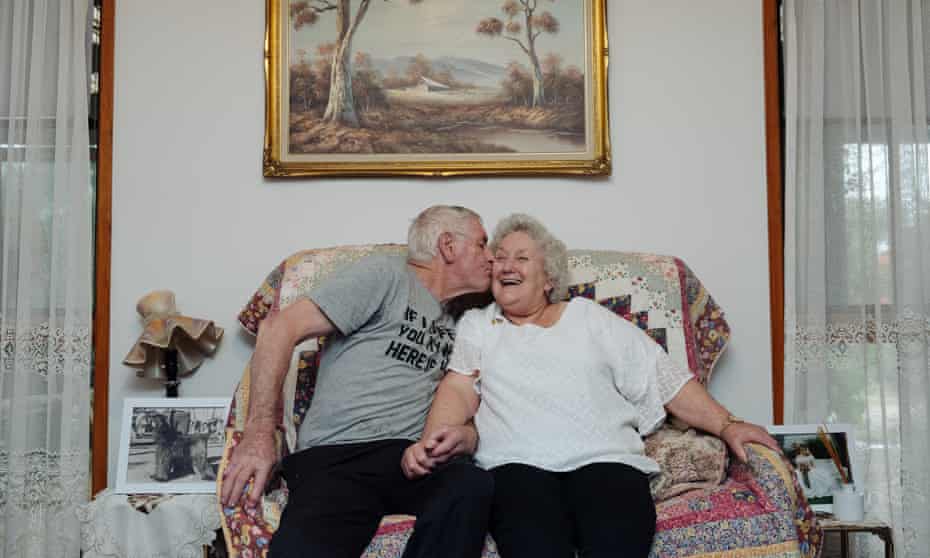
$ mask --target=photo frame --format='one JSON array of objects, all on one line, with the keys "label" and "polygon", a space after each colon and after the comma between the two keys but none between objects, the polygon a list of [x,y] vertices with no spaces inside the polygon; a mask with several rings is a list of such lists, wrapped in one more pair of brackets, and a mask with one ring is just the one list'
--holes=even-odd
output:
[{"label": "photo frame", "polygon": [[609,175],[611,168],[608,122],[606,0],[561,0],[539,4],[525,0],[486,0],[466,3],[459,0],[330,2],[326,0],[266,0],[265,74],[266,92],[263,176],[268,177],[380,176],[559,175]]},{"label": "photo frame", "polygon": [[123,418],[120,441],[115,493],[215,493],[217,471],[224,447],[225,427],[230,401],[225,398],[129,398],[124,401]]},{"label": "photo frame", "polygon": [[854,450],[855,446],[853,426],[846,424],[804,424],[800,425],[779,425],[766,427],[781,447],[783,452],[794,465],[797,481],[814,512],[832,513],[833,492],[840,489],[842,483],[841,476],[825,445],[818,434],[818,427],[824,428],[835,450],[849,482],[855,483]]}]

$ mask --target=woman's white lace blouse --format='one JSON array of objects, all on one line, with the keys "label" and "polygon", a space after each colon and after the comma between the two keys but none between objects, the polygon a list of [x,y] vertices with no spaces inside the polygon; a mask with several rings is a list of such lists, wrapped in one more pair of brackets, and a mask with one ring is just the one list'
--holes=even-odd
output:
[{"label": "woman's white lace blouse", "polygon": [[659,472],[658,464],[644,455],[642,438],[660,426],[665,417],[664,404],[669,402],[693,374],[670,359],[663,349],[637,327],[589,299],[572,298],[557,323],[547,328],[528,324],[520,326],[508,322],[496,304],[467,312],[459,323],[449,370],[466,375],[480,374],[474,383],[482,400],[474,420],[481,439],[475,460],[486,469],[509,463],[522,463],[553,471],[568,471],[596,462],[622,462],[647,473]]}]

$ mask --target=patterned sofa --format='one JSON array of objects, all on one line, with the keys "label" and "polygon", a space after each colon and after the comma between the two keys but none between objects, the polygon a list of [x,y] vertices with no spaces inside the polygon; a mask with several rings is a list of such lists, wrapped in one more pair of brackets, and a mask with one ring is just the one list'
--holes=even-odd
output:
[{"label": "patterned sofa", "polygon": [[[657,502],[657,532],[650,556],[668,558],[701,557],[817,558],[823,536],[785,458],[761,446],[750,446],[748,464],[728,460],[725,445],[717,438],[677,426],[674,418],[646,440],[647,453],[661,463],[663,472],[652,479],[652,490]],[[699,381],[706,382],[729,339],[730,331],[722,312],[688,267],[680,259],[646,254],[577,250],[569,252],[572,281],[569,295],[590,297],[641,327],[674,358],[691,369]],[[366,245],[304,251],[291,256],[273,270],[239,315],[240,324],[252,334],[257,334],[259,323],[273,308],[283,307],[303,296],[318,281],[336,269],[373,252],[405,253],[404,245]],[[238,506],[221,509],[222,524],[230,557],[257,558],[265,555],[287,497],[286,483],[279,476],[272,481],[258,508],[252,512]],[[312,400],[321,344],[311,339],[295,349],[282,394],[276,443],[282,457],[294,449],[297,429]],[[414,522],[411,516],[387,516],[362,558],[399,557]],[[240,440],[248,406],[249,372],[247,368],[237,389],[228,418],[226,444],[218,478],[219,494],[230,452]],[[499,556],[489,537],[484,556],[490,558]]]}]

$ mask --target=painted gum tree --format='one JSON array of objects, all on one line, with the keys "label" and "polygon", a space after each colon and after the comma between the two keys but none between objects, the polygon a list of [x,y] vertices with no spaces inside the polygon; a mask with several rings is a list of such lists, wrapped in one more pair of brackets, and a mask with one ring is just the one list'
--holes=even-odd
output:
[{"label": "painted gum tree", "polygon": [[[301,0],[290,3],[289,9],[291,22],[295,31],[305,26],[313,26],[324,13],[335,12],[337,33],[332,59],[329,96],[323,119],[328,122],[335,122],[354,127],[359,127],[359,120],[355,108],[352,86],[352,42],[369,9],[371,0],[360,0],[357,9],[353,10],[353,0]],[[419,4],[423,0],[407,0],[411,4]]]},{"label": "painted gum tree", "polygon": [[541,106],[545,101],[545,90],[543,74],[536,48],[536,41],[540,34],[545,33],[554,34],[559,31],[559,20],[548,11],[538,12],[538,0],[505,0],[501,6],[502,12],[506,15],[507,23],[495,17],[484,18],[479,23],[475,32],[490,37],[502,37],[516,43],[529,58],[533,72],[533,96],[532,107]]}]

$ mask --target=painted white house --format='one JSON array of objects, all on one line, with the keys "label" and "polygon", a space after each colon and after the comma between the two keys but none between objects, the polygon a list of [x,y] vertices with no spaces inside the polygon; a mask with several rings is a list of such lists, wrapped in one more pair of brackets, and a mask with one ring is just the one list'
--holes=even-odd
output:
[{"label": "painted white house", "polygon": [[417,90],[423,92],[442,92],[451,90],[450,86],[422,76],[421,75],[419,84],[416,87]]}]

